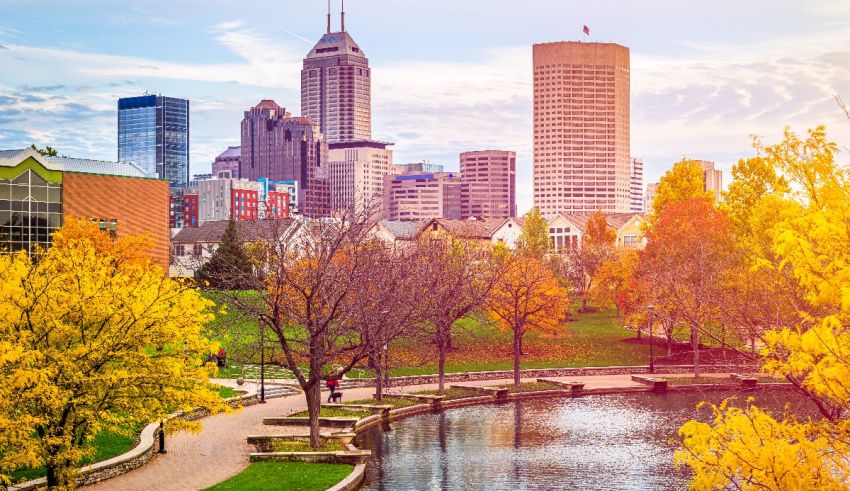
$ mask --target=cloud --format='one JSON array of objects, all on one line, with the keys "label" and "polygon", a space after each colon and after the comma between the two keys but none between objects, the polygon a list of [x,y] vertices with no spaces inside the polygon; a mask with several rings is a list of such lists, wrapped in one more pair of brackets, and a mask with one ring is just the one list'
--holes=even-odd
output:
[{"label": "cloud", "polygon": [[[205,171],[210,161],[228,145],[238,144],[241,113],[261,98],[273,98],[297,114],[301,64],[307,40],[283,29],[232,19],[216,23],[207,30],[210,59],[218,54],[220,62],[176,62],[152,57],[111,55],[53,47],[38,47],[4,41],[5,50],[0,50],[0,65],[5,69],[0,84],[0,104],[10,97],[9,112],[0,115],[0,148],[21,139],[56,138],[55,146],[74,155],[115,158],[115,98],[140,92],[141,87],[192,99],[192,174]],[[767,143],[778,137],[786,124],[799,130],[826,122],[839,142],[850,143],[849,125],[831,98],[836,93],[850,101],[850,49],[846,48],[850,27],[839,21],[807,35],[761,37],[733,43],[672,39],[664,55],[636,49],[632,50],[632,153],[645,159],[647,180],[655,178],[682,155],[715,160],[724,166],[750,153],[751,134],[765,136]],[[476,149],[497,148],[517,151],[519,210],[531,207],[532,157],[532,94],[531,45],[519,45],[467,51],[459,62],[416,56],[389,62],[372,54],[373,137],[394,142],[397,163],[427,159],[456,170],[459,152]],[[38,132],[12,132],[16,128],[39,128]],[[80,118],[71,126],[68,118],[76,113]],[[63,75],[61,85],[56,83],[57,72]]]}]

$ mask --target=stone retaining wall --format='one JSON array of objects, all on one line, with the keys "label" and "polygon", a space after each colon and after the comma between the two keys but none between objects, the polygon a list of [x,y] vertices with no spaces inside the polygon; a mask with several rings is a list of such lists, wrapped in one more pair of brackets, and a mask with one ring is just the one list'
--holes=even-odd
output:
[{"label": "stone retaining wall", "polygon": [[[159,422],[148,424],[140,433],[139,442],[133,449],[116,457],[87,466],[80,469],[76,480],[78,486],[90,485],[99,482],[121,475],[145,465],[159,449]],[[47,486],[46,478],[42,477],[37,479],[28,481],[9,487],[9,491],[33,491]],[[252,393],[241,396],[234,397],[227,400],[227,404],[233,408],[252,405],[258,403],[258,397],[256,393]],[[198,408],[187,413],[179,413],[172,416],[186,420],[195,420],[209,415],[209,410],[205,408]]]}]

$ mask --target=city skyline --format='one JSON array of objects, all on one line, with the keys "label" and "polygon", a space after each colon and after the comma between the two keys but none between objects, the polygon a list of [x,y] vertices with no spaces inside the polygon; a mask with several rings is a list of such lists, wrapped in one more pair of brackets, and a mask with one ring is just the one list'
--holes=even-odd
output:
[{"label": "city skyline", "polygon": [[[772,3],[684,6],[669,2],[611,8],[614,2],[591,8],[578,3],[537,1],[519,7],[472,1],[458,5],[431,1],[428,8],[365,0],[346,4],[346,27],[368,54],[373,71],[373,138],[395,142],[396,162],[428,160],[456,170],[459,152],[492,148],[517,151],[517,202],[520,215],[531,206],[532,119],[531,44],[580,38],[583,23],[591,27],[590,41],[612,41],[629,47],[632,54],[632,155],[645,161],[645,183],[653,182],[681,156],[714,161],[723,170],[749,150],[752,133],[773,140],[786,124],[799,131],[824,122],[837,142],[850,143],[850,128],[831,96],[850,98],[850,54],[842,41],[850,37],[850,8],[844,2]],[[148,91],[192,100],[191,174],[208,172],[214,157],[238,142],[241,111],[262,99],[274,99],[287,108],[299,108],[301,61],[325,30],[324,2],[307,5],[291,2],[193,10],[192,23],[178,21],[191,6],[154,2],[116,6],[100,2],[86,2],[91,8],[75,10],[55,3],[6,1],[0,28],[0,63],[5,69],[0,81],[0,148],[19,148],[30,143],[53,146],[71,156],[107,159],[115,158],[115,99]],[[274,10],[288,14],[281,27],[266,25],[263,17]],[[487,7],[486,27],[471,22]],[[339,24],[338,5],[334,4],[333,31]],[[452,49],[462,40],[464,49]]]}]

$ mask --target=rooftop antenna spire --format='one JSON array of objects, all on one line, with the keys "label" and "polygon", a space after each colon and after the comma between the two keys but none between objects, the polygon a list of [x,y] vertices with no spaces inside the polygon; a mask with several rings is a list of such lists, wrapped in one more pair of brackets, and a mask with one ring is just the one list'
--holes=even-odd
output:
[{"label": "rooftop antenna spire", "polygon": [[341,32],[345,32],[345,19],[344,4],[344,0],[341,0]]},{"label": "rooftop antenna spire", "polygon": [[331,32],[331,2],[332,1],[328,0],[328,4],[327,23],[327,28],[326,32],[329,33]]}]

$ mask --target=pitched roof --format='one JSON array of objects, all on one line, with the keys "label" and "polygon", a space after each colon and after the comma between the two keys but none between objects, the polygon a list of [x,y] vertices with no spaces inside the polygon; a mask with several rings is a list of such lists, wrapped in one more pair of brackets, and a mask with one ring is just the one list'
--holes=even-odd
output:
[{"label": "pitched roof", "polygon": [[381,220],[379,223],[384,227],[397,239],[413,239],[418,234],[424,223],[423,221],[409,221],[387,220]]},{"label": "pitched roof", "polygon": [[131,162],[117,162],[65,157],[45,157],[45,161],[56,164],[60,164],[65,172],[96,174],[128,177],[157,178],[147,173],[135,164]]},{"label": "pitched roof", "polygon": [[433,219],[432,222],[436,221],[443,228],[449,233],[458,237],[490,239],[495,231],[504,223],[505,219],[501,218],[487,218],[483,219]]},{"label": "pitched roof", "polygon": [[[236,221],[237,232],[243,241],[251,242],[260,239],[271,239],[287,235],[293,228],[296,222],[292,219],[277,220]],[[203,222],[199,227],[183,227],[172,239],[172,244],[218,243],[228,225],[228,220]]]},{"label": "pitched roof", "polygon": [[[583,214],[566,214],[563,213],[546,218],[548,222],[554,219],[558,216],[561,216],[573,224],[583,233],[586,231],[588,219],[593,215]],[[632,217],[642,214],[636,213],[606,213],[605,216],[608,226],[617,230],[629,221]]]},{"label": "pitched roof", "polygon": [[0,165],[14,167],[27,158],[31,157],[35,159],[47,169],[56,171],[120,176],[127,177],[156,178],[143,170],[135,164],[128,162],[119,162],[52,156],[43,156],[30,147],[25,149],[0,150]]}]

